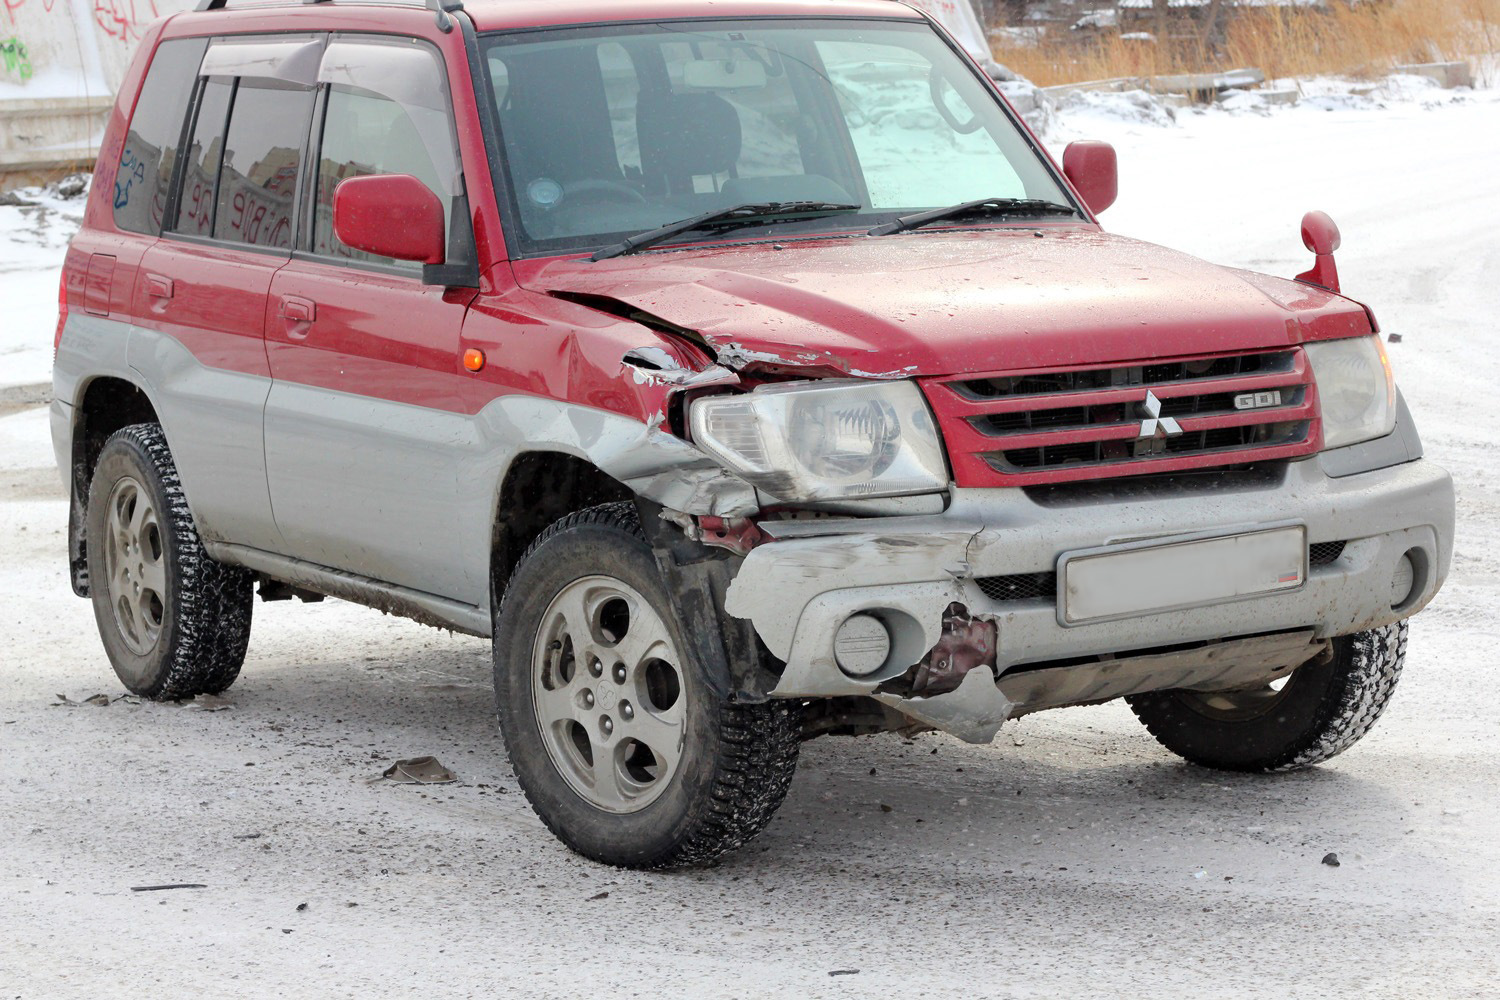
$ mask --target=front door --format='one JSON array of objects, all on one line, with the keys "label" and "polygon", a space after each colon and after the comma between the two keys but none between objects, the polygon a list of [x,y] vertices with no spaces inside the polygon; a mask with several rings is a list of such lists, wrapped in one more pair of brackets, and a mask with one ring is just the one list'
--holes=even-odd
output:
[{"label": "front door", "polygon": [[373,256],[342,244],[333,231],[332,206],[334,189],[345,177],[399,173],[417,176],[449,207],[448,232],[452,257],[472,245],[471,223],[462,209],[460,172],[443,59],[435,47],[412,38],[348,34],[332,36],[322,63],[315,163],[309,188],[310,211],[293,260],[274,275],[267,305],[267,347],[273,382],[265,416],[265,451],[272,504],[287,554],[321,565],[475,605],[485,601],[461,572],[463,547],[490,541],[461,537],[456,514],[463,444],[473,434],[471,419],[458,412],[461,365],[460,329],[474,290],[423,284],[421,265]]}]

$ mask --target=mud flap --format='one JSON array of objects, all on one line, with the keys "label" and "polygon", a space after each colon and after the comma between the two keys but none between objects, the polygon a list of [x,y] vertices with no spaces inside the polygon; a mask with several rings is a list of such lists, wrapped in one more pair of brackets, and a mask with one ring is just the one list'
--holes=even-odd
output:
[{"label": "mud flap", "polygon": [[759,703],[767,701],[780,677],[769,666],[776,662],[763,648],[751,622],[724,613],[724,596],[743,558],[725,549],[707,546],[689,539],[676,524],[662,518],[663,506],[637,496],[641,524],[671,597],[681,632],[714,695],[734,703]]}]

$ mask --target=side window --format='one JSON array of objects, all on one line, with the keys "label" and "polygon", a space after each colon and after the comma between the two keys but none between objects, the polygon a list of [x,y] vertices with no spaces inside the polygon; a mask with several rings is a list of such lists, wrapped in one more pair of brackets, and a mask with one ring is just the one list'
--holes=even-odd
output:
[{"label": "side window", "polygon": [[212,233],[215,238],[269,248],[291,249],[293,242],[293,215],[297,178],[313,102],[313,90],[278,80],[242,78],[233,100],[219,181]]},{"label": "side window", "polygon": [[191,139],[188,148],[175,228],[178,233],[207,237],[213,232],[215,191],[224,144],[224,132],[234,85],[232,80],[215,78],[205,81],[201,91]]},{"label": "side window", "polygon": [[329,43],[318,77],[328,88],[315,188],[316,196],[312,224],[312,251],[322,255],[420,270],[420,264],[379,257],[344,245],[333,230],[333,200],[336,187],[347,178],[379,174],[410,174],[424,183],[444,205],[449,241],[452,246],[455,204],[462,187],[444,65],[435,49],[414,39],[344,37]]},{"label": "side window", "polygon": [[122,230],[153,235],[161,232],[170,184],[176,164],[186,114],[207,38],[167,40],[158,46],[137,99],[116,176],[113,200],[114,223]]}]

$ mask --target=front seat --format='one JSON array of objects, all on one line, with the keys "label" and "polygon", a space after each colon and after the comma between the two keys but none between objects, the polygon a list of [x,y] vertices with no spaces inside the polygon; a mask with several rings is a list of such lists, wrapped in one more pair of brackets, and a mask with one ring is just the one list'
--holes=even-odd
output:
[{"label": "front seat", "polygon": [[742,143],[742,130],[738,113],[730,103],[714,93],[650,94],[642,92],[638,100],[636,118],[643,177],[650,193],[672,195],[693,194],[695,177],[713,176],[715,191],[720,187],[719,175],[735,176]]}]

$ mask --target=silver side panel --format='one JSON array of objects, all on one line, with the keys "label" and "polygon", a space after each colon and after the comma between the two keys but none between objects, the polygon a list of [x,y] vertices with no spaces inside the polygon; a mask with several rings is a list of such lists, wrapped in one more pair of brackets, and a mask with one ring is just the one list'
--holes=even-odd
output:
[{"label": "silver side panel", "polygon": [[264,408],[271,385],[270,378],[205,367],[175,337],[137,326],[131,328],[127,360],[159,414],[201,536],[208,540],[232,541],[261,548],[278,549],[283,544],[274,522],[267,483],[262,428]]},{"label": "silver side panel", "polygon": [[[489,605],[490,546],[501,482],[513,459],[525,452],[558,452],[586,460],[641,494],[676,509],[702,514],[754,506],[754,491],[684,441],[639,421],[580,405],[520,394],[497,398],[473,416],[277,381],[267,409],[265,430],[273,497],[278,512],[299,511],[298,523],[281,519],[288,555],[487,610]],[[317,426],[317,444],[312,446],[303,432],[305,424]]]},{"label": "silver side panel", "polygon": [[271,381],[267,378],[208,368],[200,364],[180,342],[169,336],[121,321],[72,312],[67,319],[54,366],[54,443],[62,469],[70,466],[75,407],[80,403],[89,383],[100,377],[115,377],[138,386],[147,394],[163,425],[201,533],[207,538],[231,539],[260,547],[279,547],[281,541],[274,527],[266,481],[261,430],[262,412]]}]

